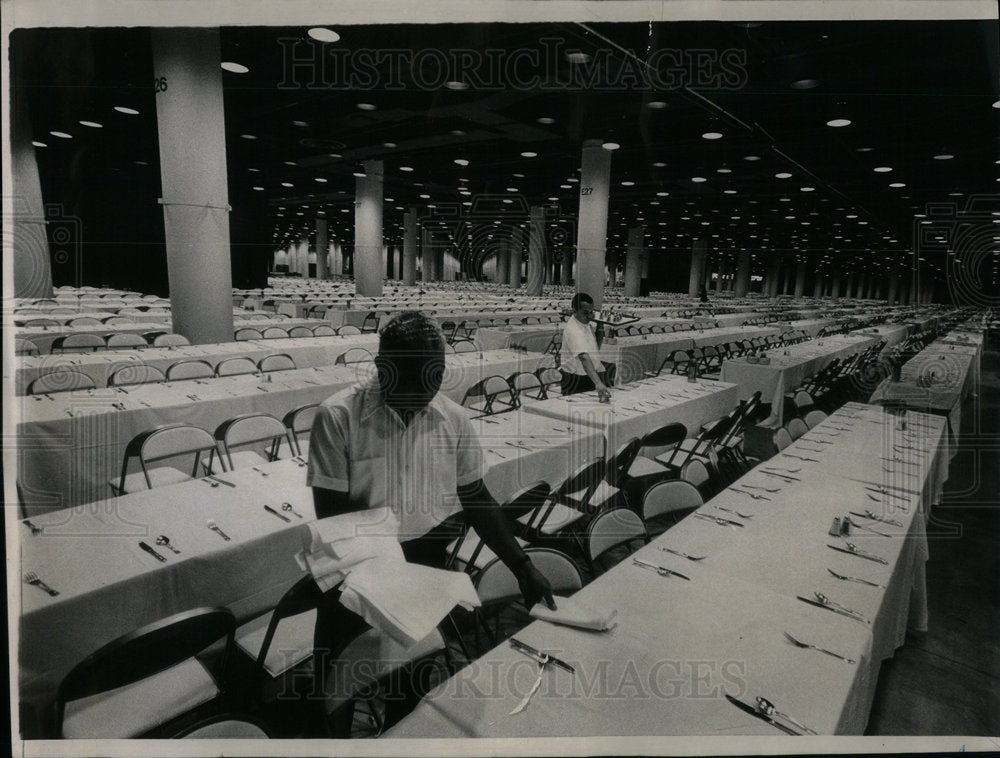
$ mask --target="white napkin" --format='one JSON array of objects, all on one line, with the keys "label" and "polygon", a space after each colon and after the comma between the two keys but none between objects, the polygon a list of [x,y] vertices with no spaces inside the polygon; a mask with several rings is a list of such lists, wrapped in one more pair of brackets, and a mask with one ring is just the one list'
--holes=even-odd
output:
[{"label": "white napkin", "polygon": [[609,612],[600,611],[572,597],[561,597],[555,596],[557,610],[551,610],[543,603],[536,603],[530,610],[530,615],[534,618],[568,626],[597,631],[608,631],[616,626],[617,609]]},{"label": "white napkin", "polygon": [[351,569],[342,587],[341,603],[405,648],[409,648],[432,632],[436,625],[458,604],[469,610],[481,604],[469,576],[463,572],[445,571],[411,563],[390,561],[379,558],[361,563]]},{"label": "white napkin", "polygon": [[325,592],[340,583],[350,572],[351,568],[367,560],[376,559],[392,563],[405,563],[398,540],[399,522],[388,508],[380,508],[349,513],[316,521],[309,524],[309,531],[304,540],[303,550],[295,556],[300,566],[312,574],[321,590]]}]

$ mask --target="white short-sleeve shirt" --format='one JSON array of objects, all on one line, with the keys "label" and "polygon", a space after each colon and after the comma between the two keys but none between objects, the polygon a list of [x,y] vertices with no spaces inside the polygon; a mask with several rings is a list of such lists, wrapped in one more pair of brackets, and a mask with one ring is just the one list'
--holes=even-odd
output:
[{"label": "white short-sleeve shirt", "polygon": [[600,372],[603,368],[595,335],[589,324],[583,324],[572,315],[566,322],[563,332],[563,338],[560,350],[560,366],[564,372],[579,375],[586,375],[585,371],[578,356],[582,353],[588,354],[596,371]]},{"label": "white short-sleeve shirt", "polygon": [[383,402],[378,384],[374,381],[342,391],[325,400],[317,410],[310,437],[307,485],[347,493],[352,506],[359,508],[388,507],[400,521],[399,540],[404,541],[421,536],[461,508],[456,488],[484,478],[485,466],[482,450],[468,417],[458,404],[440,393],[405,426],[397,413]]}]

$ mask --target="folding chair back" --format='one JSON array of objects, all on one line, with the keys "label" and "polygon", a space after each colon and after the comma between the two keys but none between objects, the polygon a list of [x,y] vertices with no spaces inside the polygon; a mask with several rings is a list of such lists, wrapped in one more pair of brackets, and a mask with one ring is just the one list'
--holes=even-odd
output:
[{"label": "folding chair back", "polygon": [[96,388],[96,384],[90,376],[74,369],[58,369],[42,374],[32,381],[25,390],[28,395],[33,395]]},{"label": "folding chair back", "polygon": [[[515,392],[502,376],[494,375],[482,379],[467,390],[460,405],[480,412],[484,415],[491,415],[502,410],[508,410],[515,407]],[[501,396],[506,395],[508,400],[503,400]]]},{"label": "folding chair back", "polygon": [[203,378],[211,378],[215,372],[213,367],[207,361],[201,360],[183,360],[175,363],[168,367],[166,373],[166,377],[168,381]]},{"label": "folding chair back", "polygon": [[[220,444],[225,463],[232,471],[246,458],[248,462],[258,461],[264,462],[277,460],[282,440],[289,443],[289,433],[283,422],[269,414],[252,412],[234,417],[224,422],[216,429],[215,438]],[[245,451],[251,455],[238,458],[234,456],[234,448],[254,445],[258,446],[262,443],[267,443],[263,456],[256,451]]]},{"label": "folding chair back", "polygon": [[637,437],[633,437],[622,444],[608,461],[605,478],[612,485],[618,488],[622,487],[629,471],[640,450],[641,440]]},{"label": "folding chair back", "polygon": [[248,357],[242,356],[222,360],[216,365],[215,373],[217,377],[251,374],[257,373],[258,369],[257,365]]},{"label": "folding chair back", "polygon": [[263,339],[263,334],[255,328],[244,327],[236,330],[234,337],[236,341],[243,341],[259,339]]},{"label": "folding chair back", "polygon": [[650,459],[654,459],[679,445],[687,436],[687,429],[683,423],[669,423],[649,432],[641,438],[638,454]]},{"label": "folding chair back", "polygon": [[793,441],[788,431],[783,427],[776,429],[774,434],[773,441],[777,451],[779,452],[791,445]]},{"label": "folding chair back", "polygon": [[827,418],[827,414],[820,410],[813,410],[805,415],[804,422],[810,430]]},{"label": "folding chair back", "polygon": [[39,349],[35,343],[30,340],[18,338],[15,338],[15,356],[36,356],[40,354]]},{"label": "folding chair back", "polygon": [[288,338],[289,334],[284,328],[274,326],[265,328],[262,332],[262,338],[267,339],[279,339]]},{"label": "folding chair back", "polygon": [[310,328],[303,326],[294,326],[288,332],[288,336],[292,338],[307,337],[315,336],[313,332]]},{"label": "folding chair back", "polygon": [[288,370],[293,370],[297,368],[295,362],[289,355],[280,353],[266,356],[259,361],[257,365],[258,370],[262,372],[268,372]]},{"label": "folding chair back", "polygon": [[514,392],[513,401],[516,406],[520,406],[520,398],[523,396],[535,399],[539,399],[541,397],[543,390],[539,377],[532,373],[526,372],[517,372],[507,378],[508,384]]},{"label": "folding chair back", "polygon": [[613,549],[639,541],[645,544],[650,540],[644,523],[635,512],[627,508],[617,508],[603,512],[589,524],[586,543],[587,555],[592,568],[596,568],[604,555]]},{"label": "folding chair back", "polygon": [[98,318],[87,316],[79,317],[69,320],[67,325],[71,327],[101,326],[102,322]]},{"label": "folding chair back", "polygon": [[366,349],[358,347],[353,347],[337,356],[335,360],[335,365],[346,365],[363,362],[374,361],[373,355]]},{"label": "folding chair back", "polygon": [[785,426],[793,442],[808,432],[809,428],[803,420],[799,418],[792,418],[787,422]]},{"label": "folding chair back", "polygon": [[696,508],[704,504],[704,499],[696,487],[691,482],[680,480],[671,480],[657,483],[647,491],[643,500],[642,511],[642,519],[647,522],[652,519],[668,514]]},{"label": "folding chair back", "polygon": [[352,335],[358,335],[362,333],[361,329],[355,325],[347,324],[339,327],[336,331],[337,334],[341,336]]},{"label": "folding chair back", "polygon": [[[312,336],[320,337],[321,336],[334,336],[338,333],[331,325],[325,324],[320,324],[310,330]],[[293,327],[293,331],[302,328],[307,328],[305,327]],[[295,337],[299,335],[291,335]],[[307,336],[306,334],[301,336]]]},{"label": "folding chair back", "polygon": [[167,347],[186,346],[191,345],[189,341],[184,335],[173,333],[165,333],[159,335],[154,338],[152,343],[154,347]]},{"label": "folding chair back", "polygon": [[145,348],[149,346],[147,342],[141,335],[129,333],[115,333],[107,336],[106,345],[108,349],[124,349]]},{"label": "folding chair back", "polygon": [[86,333],[80,334],[73,334],[56,339],[53,343],[51,349],[51,353],[74,351],[94,351],[106,349],[107,345],[104,339],[98,335]]},{"label": "folding chair back", "polygon": [[125,365],[113,371],[108,377],[107,386],[111,387],[127,385],[133,385],[164,382],[168,379],[161,370],[153,366],[142,364]]},{"label": "folding chair back", "polygon": [[314,403],[301,406],[292,410],[285,414],[283,422],[290,435],[290,442],[296,454],[302,456],[306,454],[308,442],[303,443],[299,438],[299,433],[310,433],[319,404]]}]

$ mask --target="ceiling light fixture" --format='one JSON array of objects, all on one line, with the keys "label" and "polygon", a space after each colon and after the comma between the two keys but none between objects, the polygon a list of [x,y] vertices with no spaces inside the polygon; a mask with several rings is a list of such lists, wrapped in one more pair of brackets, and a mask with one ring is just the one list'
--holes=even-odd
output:
[{"label": "ceiling light fixture", "polygon": [[127,115],[139,115],[139,111],[135,109],[129,107],[123,106],[114,106],[114,110],[120,113]]},{"label": "ceiling light fixture", "polygon": [[527,158],[532,158],[537,157],[537,153],[535,152],[529,151],[525,151],[520,153],[521,156]]},{"label": "ceiling light fixture", "polygon": [[893,182],[888,185],[889,187],[894,188],[902,188],[906,186],[906,184],[901,182]]},{"label": "ceiling light fixture", "polygon": [[941,161],[950,160],[954,158],[954,155],[945,153],[941,153],[933,156],[933,159]]},{"label": "ceiling light fixture", "polygon": [[877,173],[887,173],[893,171],[893,167],[883,166],[879,166],[881,167],[876,167],[872,170]]},{"label": "ceiling light fixture", "polygon": [[50,131],[49,133],[53,136],[63,139],[72,139],[72,135],[61,131]]},{"label": "ceiling light fixture", "polygon": [[555,119],[550,117],[539,117],[537,120],[538,123],[546,125],[554,124]]},{"label": "ceiling light fixture", "polygon": [[454,163],[460,166],[464,167],[469,165],[469,161],[466,159],[458,158],[460,159],[454,159]]},{"label": "ceiling light fixture", "polygon": [[256,140],[257,138],[255,135],[247,133],[243,134],[241,134],[240,137],[247,140]]},{"label": "ceiling light fixture", "polygon": [[792,174],[787,172],[780,172],[775,174],[775,177],[781,179],[787,179],[792,177]]},{"label": "ceiling light fixture", "polygon": [[239,63],[228,61],[221,62],[221,68],[231,73],[244,74],[249,72],[249,68]]},{"label": "ceiling light fixture", "polygon": [[620,144],[615,142],[605,142],[602,144],[602,148],[609,151],[613,151],[620,148]]},{"label": "ceiling light fixture", "polygon": [[32,141],[32,145],[36,147],[43,148],[49,146],[45,143],[38,141]]},{"label": "ceiling light fixture", "polygon": [[703,183],[707,181],[708,180],[704,177],[699,176],[695,176],[690,179],[694,183]]},{"label": "ceiling light fixture", "polygon": [[746,155],[748,156],[744,156],[744,160],[752,162],[754,161],[758,161],[760,160],[760,156],[754,155]]},{"label": "ceiling light fixture", "polygon": [[793,89],[811,89],[816,87],[820,84],[818,80],[810,78],[806,78],[794,81],[790,84]]},{"label": "ceiling light fixture", "polygon": [[414,169],[412,167],[406,166],[400,166],[399,169],[404,172],[412,172]]},{"label": "ceiling light fixture", "polygon": [[837,118],[826,122],[827,126],[835,128],[840,128],[845,127],[851,125],[851,120],[843,118]]},{"label": "ceiling light fixture", "polygon": [[723,134],[718,132],[706,132],[701,135],[702,139],[711,140],[715,140],[723,138]]},{"label": "ceiling light fixture", "polygon": [[463,81],[453,80],[445,83],[445,88],[456,91],[468,89],[469,85]]},{"label": "ceiling light fixture", "polygon": [[571,62],[579,64],[588,62],[592,59],[590,55],[581,51],[570,51],[565,54],[566,59]]},{"label": "ceiling light fixture", "polygon": [[318,41],[328,43],[336,42],[340,40],[340,35],[331,29],[323,27],[314,27],[309,29],[307,33],[309,37]]},{"label": "ceiling light fixture", "polygon": [[103,128],[103,125],[97,122],[85,120],[80,120],[78,124],[92,128]]}]

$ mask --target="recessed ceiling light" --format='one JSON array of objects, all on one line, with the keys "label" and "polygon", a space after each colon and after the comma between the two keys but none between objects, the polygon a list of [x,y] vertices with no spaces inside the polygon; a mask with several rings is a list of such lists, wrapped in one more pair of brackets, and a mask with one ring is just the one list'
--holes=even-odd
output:
[{"label": "recessed ceiling light", "polygon": [[282,181],[281,186],[285,187],[290,188],[294,186],[292,183],[288,182],[283,182]]},{"label": "recessed ceiling light", "polygon": [[246,134],[241,134],[240,137],[247,140],[255,140],[257,139],[256,135],[245,133]]},{"label": "recessed ceiling light", "polygon": [[445,87],[451,90],[463,90],[468,89],[469,85],[463,81],[453,80],[445,83]]},{"label": "recessed ceiling light", "polygon": [[50,131],[49,133],[53,136],[64,139],[72,139],[72,135],[61,131]]},{"label": "recessed ceiling light", "polygon": [[527,158],[532,158],[537,157],[537,153],[532,151],[525,151],[520,153],[521,156]]},{"label": "recessed ceiling light", "polygon": [[49,146],[45,143],[38,141],[32,141],[32,145],[36,147],[43,148]]},{"label": "recessed ceiling light", "polygon": [[933,159],[942,161],[954,159],[954,155],[945,153],[933,155]]},{"label": "recessed ceiling light", "polygon": [[749,161],[756,161],[760,160],[760,156],[754,155],[746,155],[748,156],[744,156],[744,160]]},{"label": "recessed ceiling light", "polygon": [[460,166],[468,166],[470,162],[466,159],[458,158],[460,159],[454,159],[454,163]]},{"label": "recessed ceiling light", "polygon": [[254,186],[251,188],[255,191],[264,191],[264,187],[260,186]]},{"label": "recessed ceiling light", "polygon": [[723,138],[723,134],[718,132],[713,132],[709,131],[711,132],[706,132],[701,135],[702,138],[708,140],[715,140]]},{"label": "recessed ceiling light", "polygon": [[340,40],[340,35],[331,29],[323,27],[315,27],[309,29],[307,33],[309,37],[321,42],[336,42]]},{"label": "recessed ceiling light", "polygon": [[512,187],[507,187],[506,190],[508,192],[516,192],[520,191],[516,188]]},{"label": "recessed ceiling light", "polygon": [[390,149],[397,147],[397,144],[393,142],[385,142],[384,141],[383,146]]},{"label": "recessed ceiling light", "polygon": [[876,167],[872,170],[877,173],[887,173],[893,171],[893,167],[881,166],[880,167]]},{"label": "recessed ceiling light", "polygon": [[547,125],[555,123],[555,119],[550,117],[539,117],[537,120],[538,123]]},{"label": "recessed ceiling light", "polygon": [[667,107],[667,103],[663,101],[651,101],[647,103],[647,107],[655,110],[664,109]]},{"label": "recessed ceiling light", "polygon": [[580,51],[570,51],[565,54],[566,59],[573,63],[586,63],[590,61],[592,57],[588,54]]},{"label": "recessed ceiling light", "polygon": [[657,161],[652,164],[654,167],[661,168],[666,166],[667,164],[666,163],[661,161]]},{"label": "recessed ceiling light", "polygon": [[467,133],[463,130],[459,129],[453,129],[455,130],[451,130],[450,134],[454,136],[465,136],[466,134]]},{"label": "recessed ceiling light", "polygon": [[522,173],[518,173],[516,172],[512,174],[515,178],[523,178],[526,176]]},{"label": "recessed ceiling light", "polygon": [[634,186],[635,183],[632,181],[622,181],[620,186],[624,186],[629,187]]},{"label": "recessed ceiling light", "polygon": [[97,122],[86,120],[80,120],[79,123],[84,126],[92,128],[103,128],[103,125]]},{"label": "recessed ceiling light", "polygon": [[568,184],[562,184],[558,186],[562,189],[572,189],[572,185]]},{"label": "recessed ceiling light", "polygon": [[602,145],[603,149],[611,151],[616,150],[620,148],[620,144],[613,142],[604,142]]},{"label": "recessed ceiling light", "polygon": [[558,201],[558,197],[554,196],[551,196],[547,198],[547,200],[555,202],[556,201]]},{"label": "recessed ceiling light", "polygon": [[261,169],[254,167],[248,167],[247,171],[254,173],[259,173]]},{"label": "recessed ceiling light", "polygon": [[297,166],[297,162],[290,160],[286,160],[285,162],[284,160],[284,165],[293,166]]},{"label": "recessed ceiling light", "polygon": [[133,162],[137,165],[144,166],[149,166],[148,162],[140,160],[137,160]]},{"label": "recessed ceiling light", "polygon": [[694,183],[703,183],[707,181],[708,180],[704,177],[699,176],[695,176],[690,179]]},{"label": "recessed ceiling light", "polygon": [[729,195],[738,193],[736,192],[738,191],[732,189],[727,189],[722,191],[724,192],[722,193]]},{"label": "recessed ceiling light", "polygon": [[826,125],[832,127],[837,128],[849,126],[852,123],[850,119],[838,118],[826,122]]},{"label": "recessed ceiling light", "polygon": [[894,182],[889,184],[889,187],[894,188],[902,188],[906,186],[906,184],[901,182]]},{"label": "recessed ceiling light", "polygon": [[327,179],[323,177],[315,177],[315,181],[319,183],[327,183]]},{"label": "recessed ceiling light", "polygon": [[428,194],[421,194],[418,196],[422,199],[430,199],[430,195]]},{"label": "recessed ceiling light", "polygon": [[800,191],[803,192],[810,192],[814,191],[815,188],[814,188],[810,186],[802,186],[804,187],[800,187]]},{"label": "recessed ceiling light", "polygon": [[791,87],[795,89],[811,89],[818,86],[819,82],[817,79],[805,78],[792,82]]},{"label": "recessed ceiling light", "polygon": [[374,104],[363,102],[356,104],[356,108],[366,111],[373,111],[377,108]]},{"label": "recessed ceiling light", "polygon": [[792,174],[787,172],[780,172],[775,174],[775,177],[781,179],[787,179],[792,177]]},{"label": "recessed ceiling light", "polygon": [[129,107],[123,106],[114,106],[114,110],[123,114],[130,115],[138,115],[139,111],[135,109]]},{"label": "recessed ceiling light", "polygon": [[224,61],[220,64],[222,69],[233,73],[244,74],[249,72],[249,68],[239,63],[227,61]]},{"label": "recessed ceiling light", "polygon": [[961,196],[964,194],[963,193],[958,191],[954,191],[947,194],[950,196]]},{"label": "recessed ceiling light", "polygon": [[664,197],[669,196],[669,192],[663,191],[659,191],[655,194],[660,197]]},{"label": "recessed ceiling light", "polygon": [[1000,100],[993,102],[992,107],[995,108],[1000,109]]},{"label": "recessed ceiling light", "polygon": [[412,172],[414,169],[412,167],[406,166],[400,166],[399,169],[404,172]]},{"label": "recessed ceiling light", "polygon": [[731,169],[724,167],[723,167],[716,170],[718,174],[728,174],[732,173]]}]

